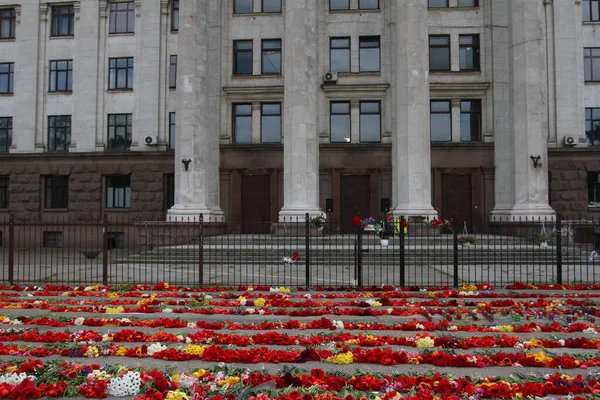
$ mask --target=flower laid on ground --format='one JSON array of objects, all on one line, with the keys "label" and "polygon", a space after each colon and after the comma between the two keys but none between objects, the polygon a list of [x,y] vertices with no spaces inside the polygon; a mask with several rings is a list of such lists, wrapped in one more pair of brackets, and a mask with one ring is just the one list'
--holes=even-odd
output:
[{"label": "flower laid on ground", "polygon": [[476,244],[476,239],[474,235],[464,235],[462,236],[458,236],[458,238],[457,239],[459,244],[463,245],[468,243],[471,244]]},{"label": "flower laid on ground", "polygon": [[394,226],[393,217],[390,213],[386,217],[385,221],[380,221],[376,222],[373,226],[375,232],[380,239],[389,239],[389,237],[393,236],[394,232]]},{"label": "flower laid on ground", "polygon": [[356,215],[352,219],[353,224],[358,228],[362,230],[364,230],[367,226],[372,225],[373,225],[377,222],[374,217],[370,217],[362,219],[360,216]]},{"label": "flower laid on ground", "polygon": [[302,259],[298,251],[294,251],[291,255],[290,257],[283,257],[283,262],[287,265],[292,265],[297,261],[301,261]]}]

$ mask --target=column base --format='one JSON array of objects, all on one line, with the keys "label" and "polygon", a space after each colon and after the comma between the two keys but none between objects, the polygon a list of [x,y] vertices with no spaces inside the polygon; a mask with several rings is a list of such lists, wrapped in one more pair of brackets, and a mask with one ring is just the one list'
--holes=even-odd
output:
[{"label": "column base", "polygon": [[490,212],[490,222],[512,222],[535,221],[541,221],[545,220],[550,221],[554,221],[556,214],[554,210],[547,204],[519,204],[514,206],[497,206]]},{"label": "column base", "polygon": [[322,212],[320,208],[314,208],[310,207],[304,208],[289,208],[284,207],[279,211],[278,222],[294,222],[299,221],[304,222],[305,217],[307,212],[311,218],[318,216]]},{"label": "column base", "polygon": [[211,208],[204,207],[200,205],[183,205],[177,204],[168,210],[167,219],[169,221],[178,221],[182,222],[191,221],[197,221],[202,213],[204,222],[211,223],[222,223],[225,219],[223,211],[219,207]]},{"label": "column base", "polygon": [[430,205],[417,204],[415,205],[399,205],[394,209],[389,212],[395,217],[406,216],[404,217],[415,216],[421,216],[425,217],[429,220],[438,218],[438,212]]}]

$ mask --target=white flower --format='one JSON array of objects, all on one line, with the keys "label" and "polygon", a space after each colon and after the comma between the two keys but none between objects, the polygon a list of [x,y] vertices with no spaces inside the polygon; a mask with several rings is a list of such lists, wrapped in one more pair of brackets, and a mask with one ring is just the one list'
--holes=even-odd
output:
[{"label": "white flower", "polygon": [[240,305],[245,306],[246,304],[246,299],[242,299],[244,300],[240,300]]},{"label": "white flower", "polygon": [[258,311],[260,315],[263,315],[265,313],[264,309],[261,309]]},{"label": "white flower", "polygon": [[161,311],[164,313],[172,313],[173,311],[173,309],[171,308],[165,308]]},{"label": "white flower", "polygon": [[186,337],[185,342],[185,343],[189,344],[192,343],[192,339],[190,337]]},{"label": "white flower", "polygon": [[558,342],[562,348],[563,347],[565,346],[565,341],[564,339],[560,339],[559,341],[558,339]]},{"label": "white flower", "polygon": [[337,329],[345,329],[343,321],[337,320],[333,320],[332,323],[336,328]]},{"label": "white flower", "polygon": [[2,383],[6,383],[12,385],[17,385],[19,384],[24,380],[28,378],[32,381],[33,381],[37,380],[35,376],[30,376],[23,372],[23,373],[16,374],[12,373],[6,373],[2,375],[0,375],[0,384]]},{"label": "white flower", "polygon": [[270,287],[269,292],[271,292],[275,293],[280,292],[279,288],[276,288]]},{"label": "white flower", "polygon": [[188,328],[196,328],[197,324],[196,322],[188,322],[187,327]]},{"label": "white flower", "polygon": [[253,308],[250,307],[246,308],[246,312],[248,312],[248,314],[253,314],[257,311]]},{"label": "white flower", "polygon": [[181,335],[180,335],[175,336],[177,337],[178,341],[183,341],[184,339],[185,338]]},{"label": "white flower", "polygon": [[10,322],[11,325],[20,325],[24,323],[17,318],[16,318],[11,321]]},{"label": "white flower", "polygon": [[310,295],[312,294],[308,293],[304,295],[304,297],[309,299],[313,297]]},{"label": "white flower", "polygon": [[418,322],[415,326],[416,329],[425,330],[425,326],[419,323]]},{"label": "white flower", "polygon": [[159,343],[153,343],[147,347],[147,354],[150,356],[160,351],[166,350],[166,346],[165,346],[158,342]]},{"label": "white flower", "polygon": [[108,333],[109,334],[103,334],[102,339],[103,342],[108,342],[112,340],[113,335]]},{"label": "white flower", "polygon": [[74,325],[77,326],[82,326],[85,320],[84,317],[79,317],[74,320]]},{"label": "white flower", "polygon": [[589,333],[593,334],[597,333],[596,329],[593,327],[591,326],[582,331],[584,333]]},{"label": "white flower", "polygon": [[209,295],[210,294],[206,294],[203,296],[205,297],[203,298],[208,300],[213,299],[213,296]]},{"label": "white flower", "polygon": [[131,321],[129,318],[122,318],[118,320],[119,322],[128,324],[132,322]]},{"label": "white flower", "polygon": [[387,308],[387,310],[386,310],[388,314],[390,314],[394,311],[393,310],[392,308]]},{"label": "white flower", "polygon": [[141,385],[141,381],[140,372],[136,371],[129,371],[121,377],[113,377],[108,384],[107,391],[109,395],[119,397],[130,396],[134,396],[138,394],[140,390]]},{"label": "white flower", "polygon": [[518,343],[515,343],[514,348],[524,348],[524,344],[520,342],[516,342]]},{"label": "white flower", "polygon": [[448,327],[448,331],[457,331],[458,329],[458,327],[454,325],[452,325]]}]

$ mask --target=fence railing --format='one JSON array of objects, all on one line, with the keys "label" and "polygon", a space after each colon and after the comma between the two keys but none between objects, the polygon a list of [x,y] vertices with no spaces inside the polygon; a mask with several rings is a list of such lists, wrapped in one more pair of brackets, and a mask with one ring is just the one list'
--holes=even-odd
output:
[{"label": "fence railing", "polygon": [[234,286],[245,285],[346,287],[391,285],[404,287],[459,286],[465,283],[485,283],[501,286],[516,282],[537,283],[600,283],[600,258],[593,252],[600,248],[600,222],[582,219],[553,219],[491,220],[487,233],[465,232],[461,222],[445,223],[412,217],[393,220],[393,234],[384,246],[371,225],[356,228],[352,223],[328,220],[323,224],[316,224],[309,217],[289,218],[278,221],[228,221],[199,217],[172,222],[158,221],[134,222],[106,217],[96,222],[79,222],[56,218],[40,222],[18,221],[12,217],[0,221],[0,282],[12,284],[68,284],[73,285],[154,283],[165,282],[185,286],[208,285]]}]

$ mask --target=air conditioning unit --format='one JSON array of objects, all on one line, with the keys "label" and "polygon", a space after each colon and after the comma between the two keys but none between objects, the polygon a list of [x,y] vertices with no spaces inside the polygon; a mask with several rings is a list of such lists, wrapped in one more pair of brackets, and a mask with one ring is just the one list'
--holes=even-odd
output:
[{"label": "air conditioning unit", "polygon": [[158,140],[157,137],[151,136],[146,136],[144,139],[145,144],[149,146],[154,146],[158,144]]},{"label": "air conditioning unit", "polygon": [[327,83],[336,83],[338,79],[338,76],[336,72],[327,72],[324,76],[324,82]]},{"label": "air conditioning unit", "polygon": [[574,147],[577,143],[576,138],[572,136],[565,136],[564,139],[564,146],[567,147]]}]

